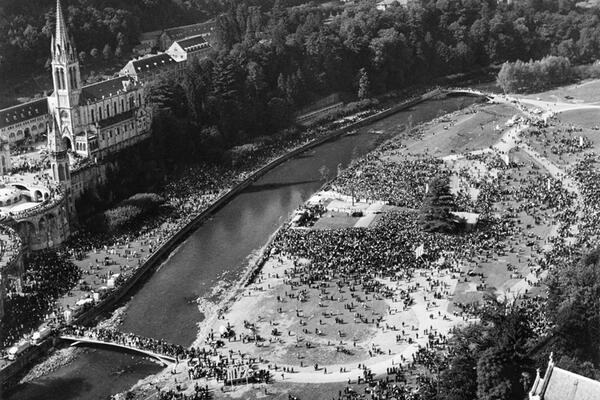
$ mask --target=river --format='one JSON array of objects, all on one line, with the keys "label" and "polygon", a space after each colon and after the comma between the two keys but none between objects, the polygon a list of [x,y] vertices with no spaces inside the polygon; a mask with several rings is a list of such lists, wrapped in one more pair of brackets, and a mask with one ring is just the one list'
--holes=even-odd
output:
[{"label": "river", "polygon": [[[476,102],[475,98],[455,97],[424,102],[359,130],[356,134],[323,144],[276,167],[221,209],[182,243],[130,300],[120,330],[188,346],[196,339],[198,324],[204,318],[194,300],[200,297],[215,301],[226,285],[238,279],[247,266],[249,258],[266,243],[268,239],[292,212],[312,195],[323,184],[320,170],[324,165],[334,174],[339,166],[345,167],[355,157],[359,157],[374,149],[381,141],[389,138],[385,134],[369,133],[370,130],[389,132],[404,125],[410,120],[415,124],[430,120],[441,114],[459,109]],[[159,372],[161,367],[148,359],[132,354],[125,354],[99,348],[77,350],[78,354],[74,361],[43,377],[17,386],[6,400],[105,399],[113,394],[127,390],[141,378]]]}]

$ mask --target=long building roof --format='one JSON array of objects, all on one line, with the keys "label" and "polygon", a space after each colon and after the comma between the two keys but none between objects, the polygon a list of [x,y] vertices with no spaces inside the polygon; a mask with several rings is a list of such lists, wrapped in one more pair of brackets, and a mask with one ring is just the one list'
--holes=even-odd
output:
[{"label": "long building roof", "polygon": [[209,43],[200,35],[175,41],[184,51],[188,52],[195,51],[206,48],[210,47]]},{"label": "long building roof", "polygon": [[47,98],[44,98],[36,100],[30,102],[14,106],[0,110],[0,128],[2,128],[34,118],[48,114],[48,105]]},{"label": "long building roof", "polygon": [[135,114],[133,109],[132,109],[125,111],[118,114],[102,120],[98,121],[98,124],[100,128],[104,128],[121,122],[125,121],[129,119],[134,118]]},{"label": "long building roof", "polygon": [[543,378],[549,380],[542,398],[544,400],[596,400],[600,399],[600,382],[562,369],[555,366],[551,372],[551,376]]},{"label": "long building roof", "polygon": [[139,37],[140,41],[157,39],[163,32],[165,33],[173,39],[179,39],[191,36],[210,34],[214,30],[215,24],[215,20],[211,20],[200,23],[179,26],[158,30],[141,33]]},{"label": "long building roof", "polygon": [[176,64],[176,62],[169,54],[163,53],[158,54],[129,61],[132,64],[136,73],[152,72],[160,69],[167,65]]},{"label": "long building roof", "polygon": [[193,24],[191,25],[181,26],[165,29],[165,31],[171,38],[176,39],[197,35],[202,35],[210,33],[214,28],[216,24],[214,20],[210,20],[202,23]]},{"label": "long building roof", "polygon": [[120,77],[113,78],[89,85],[82,87],[81,98],[84,101],[94,102],[103,98],[113,96],[119,92],[125,90],[124,82],[129,81],[132,85],[136,83],[131,77],[125,76],[118,76]]}]

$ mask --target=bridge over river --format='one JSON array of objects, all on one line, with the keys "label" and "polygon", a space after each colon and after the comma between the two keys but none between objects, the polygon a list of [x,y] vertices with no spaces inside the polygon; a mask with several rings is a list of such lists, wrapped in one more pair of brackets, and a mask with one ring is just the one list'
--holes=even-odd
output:
[{"label": "bridge over river", "polygon": [[72,342],[71,346],[84,345],[99,345],[106,346],[118,349],[123,349],[141,354],[155,359],[160,362],[165,366],[177,363],[177,360],[174,356],[151,350],[146,349],[139,347],[132,343],[132,341],[119,342],[101,339],[91,336],[81,336],[69,334],[62,334],[57,337],[62,340]]}]

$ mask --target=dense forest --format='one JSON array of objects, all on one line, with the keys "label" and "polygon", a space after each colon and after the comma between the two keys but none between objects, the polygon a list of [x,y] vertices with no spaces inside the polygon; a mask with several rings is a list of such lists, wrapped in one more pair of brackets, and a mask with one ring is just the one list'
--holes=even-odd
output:
[{"label": "dense forest", "polygon": [[[61,0],[70,33],[75,39],[75,43],[82,60],[91,62],[96,58],[104,57],[103,51],[110,56],[125,54],[135,45],[141,32],[201,21],[219,13],[223,9],[218,0],[134,0]],[[55,20],[56,0],[39,0],[33,1],[11,0],[1,0],[0,5],[0,75],[5,77],[41,72],[49,57],[50,38],[54,29]]]},{"label": "dense forest", "polygon": [[[381,89],[384,84],[401,84],[435,74],[459,71],[473,66],[519,59],[540,58],[548,54],[566,56],[575,64],[593,61],[600,50],[600,32],[597,9],[579,9],[573,0],[525,0],[509,5],[493,0],[424,0],[412,2],[409,7],[393,6],[382,12],[376,9],[374,0],[364,1],[350,6],[311,3],[299,6],[300,0],[129,0],[63,0],[70,31],[83,60],[124,55],[136,44],[140,32],[202,21],[220,15],[221,41],[224,48],[231,49],[236,44],[244,49],[251,48],[258,38],[273,41],[267,46],[277,52],[282,61],[291,61],[304,72],[310,67],[306,62],[320,61],[328,66],[317,75],[322,86],[326,73],[337,72],[333,81],[327,80],[331,86],[338,87],[352,79],[361,66],[378,76],[373,88]],[[3,0],[0,4],[0,74],[4,77],[41,71],[48,58],[48,46],[54,22],[55,0],[24,1],[20,0]],[[332,13],[338,15],[329,26],[323,23]],[[297,71],[286,71],[286,76]],[[306,60],[307,56],[318,60]]]},{"label": "dense forest", "polygon": [[[271,8],[247,0],[226,6],[226,10],[217,17],[217,44],[211,57],[191,66],[184,83],[178,89],[165,84],[168,95],[161,94],[160,98],[173,97],[172,103],[192,126],[190,137],[180,139],[183,147],[193,150],[204,138],[227,148],[282,129],[289,125],[294,111],[313,100],[333,92],[348,93],[361,99],[420,84],[431,84],[438,77],[477,70],[492,64],[499,65],[505,61],[537,59],[550,55],[567,58],[572,65],[594,62],[600,51],[600,13],[595,9],[580,9],[570,0],[537,0],[514,2],[510,5],[492,0],[426,0],[410,3],[407,7],[395,5],[384,11],[377,10],[373,0],[343,5],[325,5],[312,3],[290,7],[277,0]],[[187,131],[178,125],[177,132],[183,134]]]}]

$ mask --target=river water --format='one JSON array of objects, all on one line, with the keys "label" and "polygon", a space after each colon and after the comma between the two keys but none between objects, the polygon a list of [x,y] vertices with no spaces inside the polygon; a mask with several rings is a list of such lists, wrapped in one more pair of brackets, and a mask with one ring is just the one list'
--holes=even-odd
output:
[{"label": "river water", "polygon": [[[200,297],[214,300],[225,285],[240,277],[251,256],[266,243],[268,239],[293,211],[310,197],[322,184],[320,169],[325,166],[334,174],[340,164],[343,168],[355,157],[359,157],[372,150],[388,135],[367,132],[373,130],[387,132],[410,121],[415,124],[430,120],[441,114],[462,108],[477,101],[473,98],[456,97],[425,102],[359,130],[356,134],[323,144],[273,169],[225,206],[181,244],[145,284],[131,298],[120,330],[150,337],[162,338],[170,342],[189,346],[197,338],[197,325],[204,317],[193,300]],[[132,354],[125,354],[100,348],[78,350],[78,355],[74,361],[46,376],[18,386],[6,399],[11,400],[31,400],[106,399],[112,394],[127,390],[140,379],[160,371],[161,367],[148,359]]]}]

